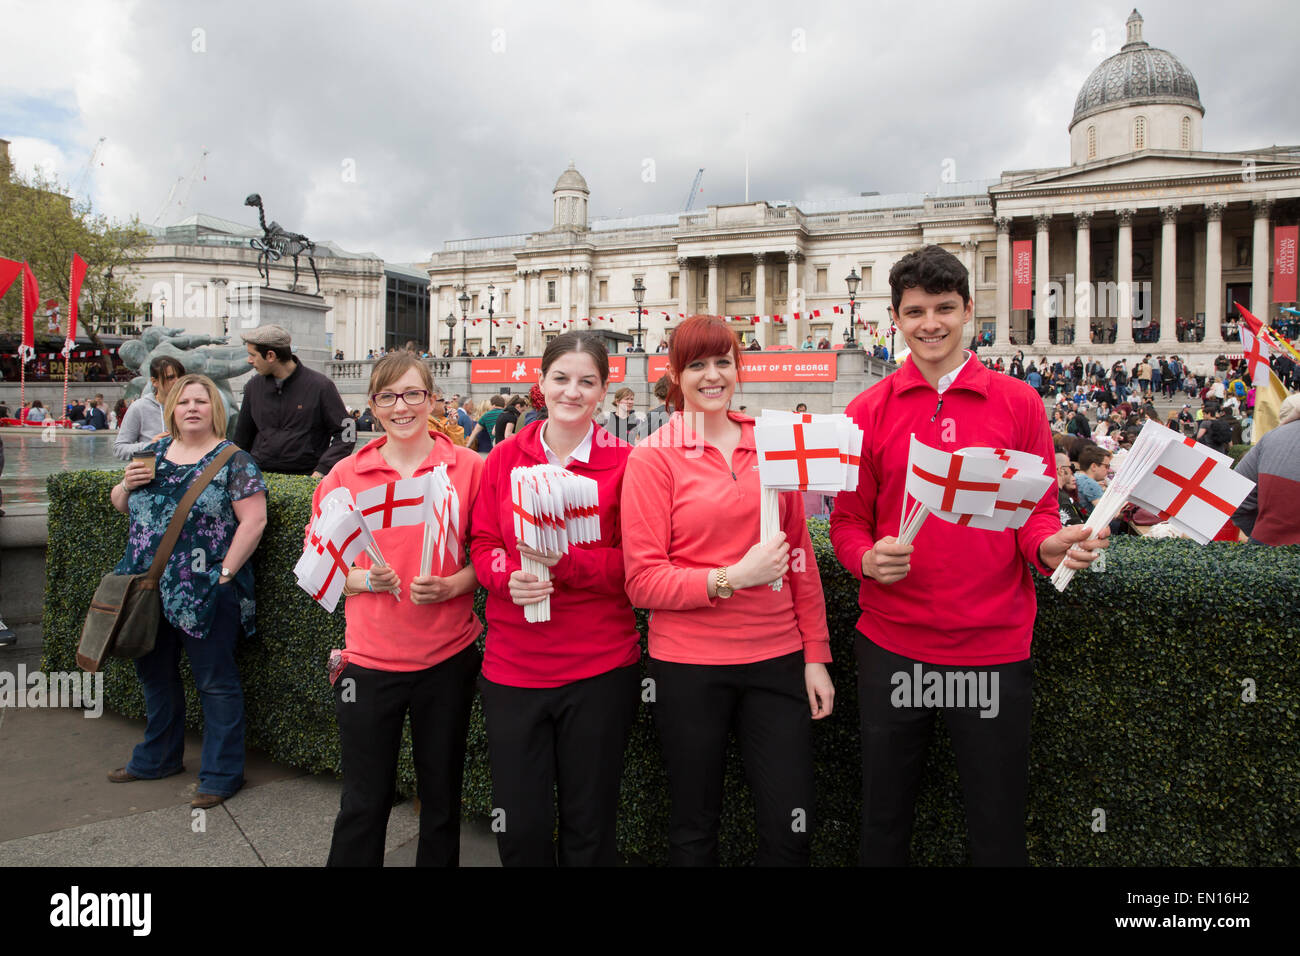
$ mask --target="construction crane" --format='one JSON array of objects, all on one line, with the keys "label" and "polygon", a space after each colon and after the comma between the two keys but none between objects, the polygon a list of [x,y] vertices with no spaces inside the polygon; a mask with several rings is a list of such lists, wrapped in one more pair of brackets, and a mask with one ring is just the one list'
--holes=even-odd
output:
[{"label": "construction crane", "polygon": [[101,136],[92,147],[84,164],[69,185],[69,193],[74,197],[79,195],[83,183],[88,185],[87,180],[90,173],[107,137]]},{"label": "construction crane", "polygon": [[201,155],[188,175],[183,177],[179,177],[173,185],[165,201],[152,222],[153,226],[159,226],[163,217],[172,205],[174,200],[177,207],[184,208],[187,204],[190,191],[195,180],[199,178],[209,150],[202,148]]},{"label": "construction crane", "polygon": [[700,168],[696,175],[685,204],[683,212],[688,212],[692,209],[695,198],[700,191],[700,186],[705,168]]}]

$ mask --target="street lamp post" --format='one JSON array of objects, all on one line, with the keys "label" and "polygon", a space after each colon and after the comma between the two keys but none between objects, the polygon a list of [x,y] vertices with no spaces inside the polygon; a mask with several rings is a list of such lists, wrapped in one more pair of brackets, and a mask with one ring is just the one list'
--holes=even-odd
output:
[{"label": "street lamp post", "polygon": [[642,307],[646,290],[641,277],[637,276],[634,283],[633,290],[634,298],[637,304],[637,309],[638,321],[637,325],[636,352],[643,352],[642,343],[642,316],[644,311]]},{"label": "street lamp post", "polygon": [[454,329],[457,323],[456,317],[450,310],[444,321],[448,329],[448,358],[452,357],[455,353],[454,344]]},{"label": "street lamp post", "polygon": [[458,299],[462,312],[462,354],[468,355],[466,338],[468,323],[468,313],[470,302],[470,296],[464,290]]},{"label": "street lamp post", "polygon": [[488,284],[487,289],[489,296],[488,310],[489,316],[489,353],[490,355],[494,348],[493,335],[493,322],[494,308],[493,310],[495,288],[493,284]]},{"label": "street lamp post", "polygon": [[167,302],[165,295],[160,297],[159,306],[161,325],[165,328],[165,309]]},{"label": "street lamp post", "polygon": [[896,328],[891,315],[890,317],[890,341],[889,360],[896,363],[895,346],[895,336]]},{"label": "street lamp post", "polygon": [[848,327],[845,333],[845,347],[850,349],[858,347],[855,338],[855,324],[856,294],[860,281],[860,277],[856,272],[855,266],[845,280],[850,300],[850,314]]}]

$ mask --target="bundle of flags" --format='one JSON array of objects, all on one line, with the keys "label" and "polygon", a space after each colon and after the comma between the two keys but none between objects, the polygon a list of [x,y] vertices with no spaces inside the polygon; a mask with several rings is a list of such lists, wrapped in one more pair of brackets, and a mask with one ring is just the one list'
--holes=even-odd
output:
[{"label": "bundle of flags", "polygon": [[[949,453],[922,443],[912,434],[900,520],[899,543],[906,545],[913,541],[927,517],[931,514],[951,523],[992,531],[1014,530],[1023,526],[1055,481],[1043,459],[1034,454],[1017,450],[974,446]],[[915,499],[909,509],[908,497]]]},{"label": "bundle of flags", "polygon": [[[1085,524],[1094,536],[1109,524],[1126,502],[1132,502],[1157,514],[1175,529],[1203,544],[1211,541],[1254,487],[1253,482],[1232,470],[1231,458],[1153,421],[1147,421]],[[1058,591],[1064,590],[1075,573],[1062,562],[1051,577]]]},{"label": "bundle of flags", "polygon": [[434,559],[460,567],[459,520],[459,498],[444,464],[423,474],[371,487],[353,496],[347,488],[337,488],[324,497],[308,531],[308,541],[294,571],[299,585],[329,612],[335,610],[347,573],[358,555],[366,550],[377,567],[388,566],[373,537],[373,530],[421,525],[424,529],[419,573],[422,578],[431,574]]},{"label": "bundle of flags", "polygon": [[[780,529],[778,492],[783,491],[811,491],[832,494],[857,488],[863,436],[859,427],[845,414],[812,414],[763,409],[756,421],[754,432],[762,494],[760,513],[760,541],[769,541]],[[770,584],[773,590],[781,590],[782,580]]]},{"label": "bundle of flags", "polygon": [[1275,333],[1245,308],[1236,304],[1243,320],[1239,330],[1247,368],[1252,384],[1256,389],[1254,420],[1251,439],[1255,442],[1279,424],[1281,403],[1287,398],[1287,388],[1272,369],[1269,360],[1274,356],[1293,350]]},{"label": "bundle of flags", "polygon": [[[548,556],[567,554],[570,545],[592,543],[600,540],[599,488],[595,480],[575,474],[561,467],[548,464],[513,468],[511,472],[511,486],[514,533],[519,542]],[[526,620],[535,623],[551,620],[549,596],[542,601],[525,607]],[[522,570],[537,577],[540,582],[550,580],[550,568],[529,557],[521,555]]]}]

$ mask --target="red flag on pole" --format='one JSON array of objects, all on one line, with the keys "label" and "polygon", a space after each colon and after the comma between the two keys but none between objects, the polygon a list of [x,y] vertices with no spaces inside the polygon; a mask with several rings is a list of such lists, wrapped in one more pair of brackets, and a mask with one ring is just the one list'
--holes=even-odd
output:
[{"label": "red flag on pole", "polygon": [[1277,226],[1274,231],[1275,239],[1274,288],[1273,303],[1294,302],[1297,298],[1297,243],[1300,238],[1300,226]]},{"label": "red flag on pole", "polygon": [[22,270],[22,263],[12,260],[0,258],[0,298],[2,298],[14,281],[20,274]]},{"label": "red flag on pole", "polygon": [[1032,309],[1033,258],[1032,239],[1013,242],[1012,268],[1013,292],[1011,309]]}]

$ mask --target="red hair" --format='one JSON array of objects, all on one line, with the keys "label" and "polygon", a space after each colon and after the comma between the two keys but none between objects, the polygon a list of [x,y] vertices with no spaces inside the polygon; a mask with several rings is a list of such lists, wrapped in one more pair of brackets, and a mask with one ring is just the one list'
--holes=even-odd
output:
[{"label": "red hair", "polygon": [[[671,335],[669,353],[669,366],[678,376],[691,362],[730,352],[739,374],[741,363],[741,353],[738,338],[721,317],[708,315],[694,315],[685,320]],[[680,411],[684,409],[683,395],[679,384],[671,381],[666,401],[675,410]]]}]

